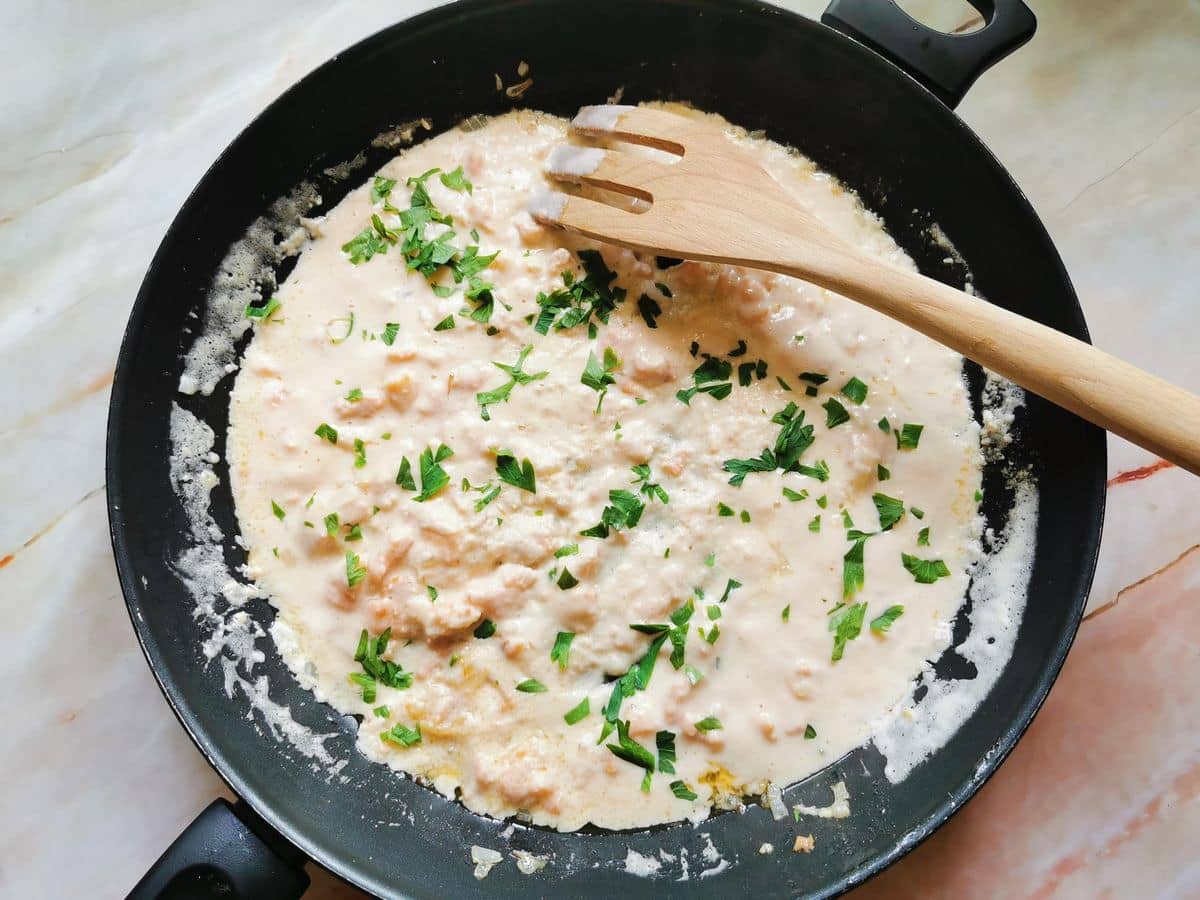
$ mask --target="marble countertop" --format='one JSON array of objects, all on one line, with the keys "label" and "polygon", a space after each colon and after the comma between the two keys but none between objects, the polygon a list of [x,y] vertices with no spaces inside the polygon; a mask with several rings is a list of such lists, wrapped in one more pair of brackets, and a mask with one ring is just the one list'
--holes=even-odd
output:
[{"label": "marble countertop", "polygon": [[[205,168],[248,121],[296,79],[350,43],[429,4],[424,2],[273,0],[239,4],[149,0],[35,3],[11,0],[0,7],[0,46],[7,74],[0,102],[0,604],[0,677],[9,687],[0,769],[7,773],[0,803],[0,897],[122,896],[195,814],[224,789],[167,708],[135,643],[110,557],[103,489],[104,423],[117,348],[138,283],[166,227]],[[1008,762],[972,802],[926,844],[856,894],[862,897],[1200,897],[1200,618],[1200,482],[1119,439],[1110,438],[1109,506],[1100,563],[1083,628],[1047,705]],[[983,77],[959,111],[1002,161],[1036,206],[1067,263],[1097,345],[1200,392],[1200,9],[1198,0],[1049,0],[1035,4],[1041,25],[1034,41]],[[358,896],[357,892],[316,870],[312,897]],[[785,6],[819,15],[821,0],[790,0]],[[934,7],[954,0],[907,0],[906,7]]]}]

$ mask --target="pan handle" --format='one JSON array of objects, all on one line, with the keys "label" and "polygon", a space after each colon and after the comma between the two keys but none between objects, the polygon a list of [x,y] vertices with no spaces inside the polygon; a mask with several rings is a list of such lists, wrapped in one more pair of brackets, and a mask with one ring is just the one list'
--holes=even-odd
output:
[{"label": "pan handle", "polygon": [[832,0],[820,19],[823,23],[867,46],[910,74],[950,108],[956,107],[972,84],[983,72],[1031,39],[1037,24],[1035,16],[1022,0],[967,0],[985,20],[985,26],[978,31],[962,34],[947,34],[930,28],[913,19],[891,0]]},{"label": "pan handle", "polygon": [[198,900],[205,898],[228,900],[297,900],[309,886],[309,876],[303,871],[304,855],[281,838],[240,799],[234,807],[222,798],[208,806],[170,846],[129,894],[129,900]]}]

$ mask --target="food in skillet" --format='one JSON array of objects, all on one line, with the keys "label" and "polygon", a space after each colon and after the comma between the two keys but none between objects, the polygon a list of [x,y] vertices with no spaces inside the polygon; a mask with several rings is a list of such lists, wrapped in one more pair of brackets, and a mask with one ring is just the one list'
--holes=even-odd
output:
[{"label": "food in skillet", "polygon": [[[252,575],[281,613],[275,636],[288,663],[319,698],[361,718],[359,745],[368,756],[411,773],[477,811],[559,827],[631,827],[689,817],[806,776],[870,738],[879,721],[900,715],[914,677],[947,646],[977,549],[981,457],[959,356],[893,321],[795,279],[715,265],[647,257],[542,228],[524,211],[549,152],[566,138],[564,120],[521,110],[470,131],[450,131],[403,153],[316,223],[293,273],[266,304],[247,310],[257,326],[233,391],[229,448],[234,494]],[[842,235],[895,265],[913,265],[853,194],[797,153],[730,128],[730,139],[749,144],[785,189]]]}]

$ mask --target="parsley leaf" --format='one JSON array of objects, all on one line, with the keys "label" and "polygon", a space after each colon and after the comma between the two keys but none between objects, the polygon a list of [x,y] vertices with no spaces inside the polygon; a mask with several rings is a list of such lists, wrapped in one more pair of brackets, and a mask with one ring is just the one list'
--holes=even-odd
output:
[{"label": "parsley leaf", "polygon": [[435,451],[429,448],[422,451],[418,463],[421,481],[421,492],[412,499],[417,502],[424,502],[432,498],[444,488],[450,481],[449,476],[439,464],[454,455],[452,450],[444,444],[440,444]]},{"label": "parsley leaf", "polygon": [[843,596],[847,598],[851,597],[859,590],[863,588],[865,579],[864,556],[864,548],[866,541],[866,537],[858,537],[843,557]]},{"label": "parsley leaf", "polygon": [[840,393],[857,405],[864,403],[868,393],[868,386],[862,381],[856,377],[853,377],[840,389]]},{"label": "parsley leaf", "polygon": [[918,546],[928,546],[930,542],[930,527],[924,527],[918,532],[917,543]]},{"label": "parsley leaf", "polygon": [[901,605],[892,605],[883,613],[871,621],[869,626],[871,631],[878,633],[885,633],[889,631],[891,626],[904,612],[904,607]]},{"label": "parsley leaf", "polygon": [[665,730],[661,730],[656,733],[656,748],[658,752],[658,771],[667,774],[675,774],[674,764],[677,759],[677,755],[675,741],[676,735],[672,732]]},{"label": "parsley leaf", "polygon": [[618,740],[616,744],[610,743],[605,746],[611,753],[621,759],[644,769],[651,774],[655,768],[655,761],[653,753],[629,736],[629,724],[627,720],[617,720],[616,725]]},{"label": "parsley leaf", "polygon": [[916,424],[906,424],[899,430],[895,431],[896,445],[898,449],[913,450],[917,449],[924,426]]},{"label": "parsley leaf", "polygon": [[270,501],[273,514],[278,520],[283,521],[286,515],[285,510],[273,499]]},{"label": "parsley leaf", "polygon": [[850,420],[850,416],[843,405],[839,401],[830,396],[822,406],[826,413],[826,427],[831,429]]},{"label": "parsley leaf", "polygon": [[395,481],[395,483],[405,489],[416,492],[417,488],[412,473],[411,463],[406,456],[401,458],[401,463]]},{"label": "parsley leaf", "polygon": [[392,346],[399,331],[399,323],[386,323],[385,328],[381,335],[382,342],[387,346]]},{"label": "parsley leaf", "polygon": [[331,444],[336,445],[338,441],[338,434],[337,430],[333,428],[326,423],[321,423],[314,432],[317,436],[326,440]]},{"label": "parsley leaf", "polygon": [[464,173],[463,167],[461,165],[454,170],[448,173],[443,173],[439,176],[442,184],[451,190],[458,192],[466,191],[470,195],[473,191],[473,185]]},{"label": "parsley leaf", "polygon": [[496,625],[491,619],[485,618],[479,623],[473,631],[473,636],[478,639],[487,639],[492,637],[496,632]]},{"label": "parsley leaf", "polygon": [[675,797],[687,801],[693,801],[697,799],[698,795],[688,787],[684,781],[677,780],[670,783],[670,788]]},{"label": "parsley leaf", "polygon": [[556,582],[558,587],[563,590],[568,590],[578,585],[579,581],[569,570],[566,566],[564,566]]},{"label": "parsley leaf", "polygon": [[411,729],[402,724],[398,723],[391,729],[380,734],[381,740],[399,745],[407,748],[422,743],[422,737],[419,722]]},{"label": "parsley leaf", "polygon": [[621,367],[621,361],[611,347],[604,349],[602,365],[593,352],[589,352],[588,359],[580,379],[581,383],[599,393],[595,413],[599,413],[609,385],[615,384],[615,379],[612,373]]},{"label": "parsley leaf", "polygon": [[540,310],[534,324],[535,331],[546,336],[552,327],[556,330],[566,330],[585,323],[593,329],[592,317],[607,325],[611,313],[625,300],[626,292],[623,288],[609,286],[617,274],[608,269],[597,250],[582,250],[576,253],[586,274],[579,279],[570,271],[562,273],[564,287],[549,294],[539,293],[536,300]]},{"label": "parsley leaf", "polygon": [[904,502],[897,499],[881,493],[874,493],[871,498],[878,512],[881,532],[890,530],[899,519],[903,516],[905,508]]},{"label": "parsley leaf", "polygon": [[355,438],[353,443],[354,447],[354,468],[363,468],[367,463],[365,443],[360,438]]},{"label": "parsley leaf", "polygon": [[348,586],[352,588],[357,586],[367,574],[367,570],[361,565],[359,556],[348,549],[345,553],[345,567]]},{"label": "parsley leaf", "polygon": [[530,678],[521,682],[516,685],[516,690],[525,693],[542,693],[547,691],[546,686],[536,679]]},{"label": "parsley leaf", "polygon": [[566,713],[563,717],[567,725],[574,725],[590,714],[590,702],[589,698],[585,696],[581,702]]},{"label": "parsley leaf", "polygon": [[266,303],[260,306],[249,304],[245,307],[244,313],[246,317],[251,319],[260,323],[267,321],[274,312],[281,306],[281,302],[275,297],[270,297]]},{"label": "parsley leaf", "polygon": [[648,328],[654,329],[657,328],[657,317],[662,314],[662,308],[660,304],[648,295],[643,293],[639,298],[637,304],[639,312],[643,318]]},{"label": "parsley leaf", "polygon": [[447,315],[434,326],[433,331],[438,332],[452,330],[456,328],[456,324],[453,315]]},{"label": "parsley leaf", "polygon": [[723,729],[723,725],[717,717],[710,715],[703,719],[694,723],[695,729],[702,733],[706,733],[715,730]]},{"label": "parsley leaf", "polygon": [[489,406],[502,402],[507,402],[513,388],[518,384],[523,385],[543,379],[548,376],[549,372],[525,373],[522,368],[525,361],[533,349],[533,345],[526,345],[521,350],[515,363],[510,366],[501,363],[493,362],[496,367],[509,374],[510,380],[505,384],[490,391],[476,393],[476,400],[481,409],[481,417],[485,422],[490,420]]},{"label": "parsley leaf", "polygon": [[556,662],[561,670],[565,670],[568,665],[569,655],[572,643],[575,637],[575,632],[558,632],[553,646],[550,655],[552,662]]},{"label": "parsley leaf", "polygon": [[828,622],[828,630],[834,634],[834,641],[831,660],[835,662],[841,660],[847,642],[856,638],[860,635],[867,605],[864,601],[843,608],[832,615]]},{"label": "parsley leaf", "polygon": [[805,730],[803,735],[806,740],[816,739],[817,733],[814,727],[810,724],[806,724]]},{"label": "parsley leaf", "polygon": [[902,562],[905,569],[911,573],[917,583],[926,584],[934,583],[940,578],[950,576],[950,572],[943,560],[926,560],[907,554],[902,554]]},{"label": "parsley leaf", "polygon": [[639,492],[651,500],[656,499],[665,504],[669,502],[669,495],[659,484],[651,482],[652,473],[649,463],[634,465],[632,471],[635,477],[632,484],[640,485]]},{"label": "parsley leaf", "polygon": [[496,471],[500,480],[528,492],[536,494],[536,481],[534,469],[528,458],[524,459],[519,465],[514,455],[503,453],[497,456]]}]

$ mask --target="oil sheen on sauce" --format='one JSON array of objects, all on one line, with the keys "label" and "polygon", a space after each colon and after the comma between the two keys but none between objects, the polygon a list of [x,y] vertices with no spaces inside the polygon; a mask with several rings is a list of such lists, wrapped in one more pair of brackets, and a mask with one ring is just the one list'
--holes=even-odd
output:
[{"label": "oil sheen on sauce", "polygon": [[[589,822],[614,829],[703,816],[711,806],[798,780],[872,737],[872,725],[901,703],[922,666],[945,648],[979,547],[980,444],[957,354],[890,320],[796,279],[711,264],[662,261],[541,228],[524,211],[549,152],[566,137],[564,120],[519,110],[475,130],[446,132],[399,155],[367,182],[316,223],[270,317],[257,323],[232,395],[229,454],[233,491],[252,576],[279,611],[279,650],[318,698],[360,718],[359,747],[367,756],[417,776],[476,811],[574,830]],[[488,297],[467,298],[444,264],[427,276],[406,266],[403,238],[355,264],[344,248],[373,223],[395,231],[413,196],[406,180],[436,168],[423,182],[433,208],[453,218],[453,249],[500,255],[474,276],[494,286],[491,320],[469,317]],[[913,265],[856,196],[799,154],[730,128],[730,140],[747,143],[795,200],[864,250],[899,266]],[[606,319],[538,332],[539,299],[586,275],[578,251],[593,250],[592,274],[616,305]],[[726,460],[760,460],[801,412],[813,438],[793,471],[752,471],[732,486]],[[390,628],[384,658],[409,674],[371,685],[355,657],[364,628],[372,640]],[[865,604],[860,631],[834,661],[835,627],[856,604]],[[452,450],[436,462],[449,481],[424,501],[421,453]],[[607,709],[642,750],[616,755],[617,729],[600,742]],[[667,627],[650,678],[622,677],[645,656]],[[913,560],[942,561],[950,574],[920,583]],[[514,382],[506,397],[481,410],[478,395]],[[869,625],[893,605],[904,609],[885,632]],[[916,448],[895,436],[905,424],[922,426]],[[881,531],[881,510],[903,503],[900,519]],[[563,633],[573,634],[566,659],[550,656]],[[854,588],[854,547],[862,550],[862,586]],[[601,523],[610,506],[608,537],[581,535]],[[664,732],[673,735],[677,759],[663,761]],[[442,177],[461,166],[472,190]],[[563,718],[587,699],[588,714],[573,724]],[[428,242],[449,227],[434,221],[423,229]],[[527,481],[527,459],[537,492],[502,480]],[[645,507],[631,525],[629,494]]]}]

